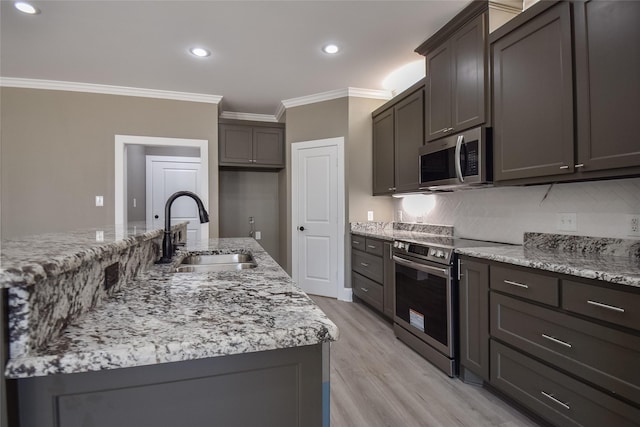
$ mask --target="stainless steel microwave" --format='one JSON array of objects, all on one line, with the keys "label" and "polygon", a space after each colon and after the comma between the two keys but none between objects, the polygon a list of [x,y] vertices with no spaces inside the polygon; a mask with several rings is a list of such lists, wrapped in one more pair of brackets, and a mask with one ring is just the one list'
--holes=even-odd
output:
[{"label": "stainless steel microwave", "polygon": [[458,134],[449,136],[429,143],[420,148],[419,154],[420,168],[420,189],[436,191],[441,190],[454,190],[474,186],[483,186],[490,185],[493,178],[492,163],[491,129],[486,127],[477,127]]}]

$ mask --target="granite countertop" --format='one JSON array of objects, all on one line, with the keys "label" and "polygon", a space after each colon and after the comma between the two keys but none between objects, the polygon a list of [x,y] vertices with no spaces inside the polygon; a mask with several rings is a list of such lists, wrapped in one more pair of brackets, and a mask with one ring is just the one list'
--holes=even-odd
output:
[{"label": "granite countertop", "polygon": [[251,251],[258,264],[257,268],[231,272],[201,273],[172,273],[170,265],[155,265],[124,286],[101,305],[91,310],[64,329],[59,337],[34,354],[9,360],[6,369],[6,377],[13,378],[92,371],[189,360],[309,345],[336,340],[338,336],[338,329],[319,308],[292,280],[255,240],[248,238],[213,239],[183,250],[183,254],[196,250],[223,253],[239,251]]},{"label": "granite countertop", "polygon": [[[84,262],[90,261],[112,251],[128,247],[137,242],[153,239],[163,235],[163,229],[148,228],[144,222],[134,222],[127,226],[108,226],[96,228],[89,228],[65,232],[50,233],[3,240],[0,255],[0,288],[23,287],[32,285],[45,278],[60,274],[78,267]],[[188,224],[186,221],[172,225],[172,229]]]},{"label": "granite countertop", "polygon": [[[472,241],[466,240],[464,248],[455,248],[458,254],[575,276],[581,278],[594,279],[625,286],[640,287],[640,240],[634,239],[608,238],[528,232],[523,236],[524,245],[500,244],[485,245],[480,240],[475,248]],[[373,223],[351,223],[351,233],[389,241],[396,240],[404,240],[420,243],[436,244],[440,243],[454,245],[453,227],[418,224]]]},{"label": "granite countertop", "polygon": [[594,279],[621,285],[640,287],[640,240],[615,239],[557,235],[540,233],[525,233],[525,246],[505,246],[456,249],[457,253],[479,258],[527,267],[589,279]]}]

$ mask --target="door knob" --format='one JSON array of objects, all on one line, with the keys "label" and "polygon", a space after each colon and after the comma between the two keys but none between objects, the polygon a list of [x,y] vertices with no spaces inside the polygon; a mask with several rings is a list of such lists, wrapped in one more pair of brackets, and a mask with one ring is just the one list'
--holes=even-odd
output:
[{"label": "door knob", "polygon": [[155,215],[154,218],[157,219],[160,217],[157,215]]},{"label": "door knob", "polygon": [[304,231],[305,227],[304,229],[304,226],[301,226],[299,227],[298,228],[299,231]]}]

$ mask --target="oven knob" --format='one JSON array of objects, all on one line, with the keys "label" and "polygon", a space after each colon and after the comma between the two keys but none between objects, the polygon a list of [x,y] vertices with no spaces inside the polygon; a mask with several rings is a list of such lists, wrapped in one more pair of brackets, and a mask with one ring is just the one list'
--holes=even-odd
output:
[{"label": "oven knob", "polygon": [[393,246],[394,248],[398,248],[399,244],[397,241],[394,241]]},{"label": "oven knob", "polygon": [[444,258],[444,253],[442,252],[444,251],[438,250],[436,254],[437,257],[440,258]]},{"label": "oven knob", "polygon": [[429,251],[429,255],[431,256],[435,256],[436,254],[436,250],[432,248]]}]

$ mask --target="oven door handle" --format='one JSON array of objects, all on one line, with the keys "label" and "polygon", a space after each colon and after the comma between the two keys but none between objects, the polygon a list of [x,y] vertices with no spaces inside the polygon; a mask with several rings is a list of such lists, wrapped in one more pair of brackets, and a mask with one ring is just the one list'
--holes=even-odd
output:
[{"label": "oven door handle", "polygon": [[424,264],[414,262],[394,255],[393,260],[397,263],[401,265],[421,271],[438,273],[437,275],[444,278],[449,278],[449,268],[440,268],[434,267]]}]

